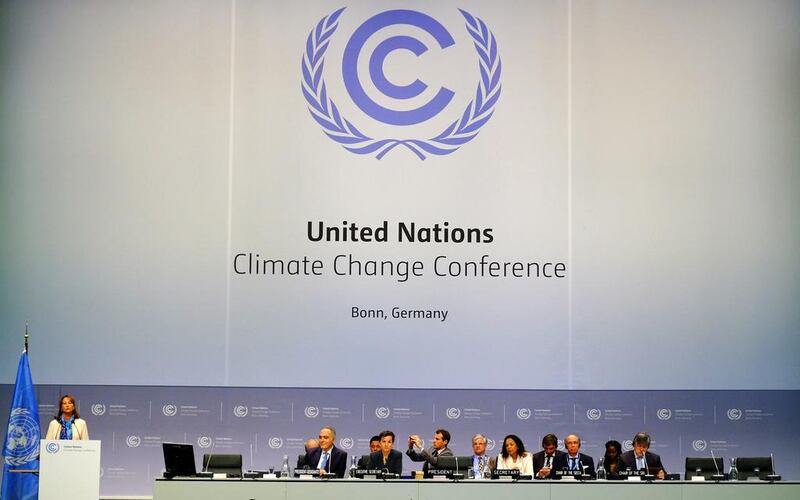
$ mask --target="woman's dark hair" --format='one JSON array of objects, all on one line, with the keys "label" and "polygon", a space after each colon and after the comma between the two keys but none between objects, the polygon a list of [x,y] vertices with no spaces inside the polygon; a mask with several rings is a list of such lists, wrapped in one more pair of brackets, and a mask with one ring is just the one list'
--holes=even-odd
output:
[{"label": "woman's dark hair", "polygon": [[508,458],[509,454],[506,448],[506,442],[509,438],[516,444],[518,451],[518,456],[524,455],[525,451],[524,445],[522,441],[518,436],[512,434],[504,437],[503,442],[502,450],[501,455],[502,453],[503,458]]},{"label": "woman's dark hair", "polygon": [[605,443],[605,447],[606,451],[604,457],[606,460],[608,457],[608,451],[609,447],[615,447],[618,455],[621,454],[622,450],[622,446],[621,445],[618,441],[614,440],[610,440]]},{"label": "woman's dark hair", "polygon": [[64,394],[59,400],[58,407],[58,411],[55,417],[54,415],[54,420],[60,420],[62,416],[62,411],[61,407],[64,400],[69,399],[72,403],[74,408],[73,413],[75,419],[79,419],[80,417],[76,403],[74,397],[70,394]]}]

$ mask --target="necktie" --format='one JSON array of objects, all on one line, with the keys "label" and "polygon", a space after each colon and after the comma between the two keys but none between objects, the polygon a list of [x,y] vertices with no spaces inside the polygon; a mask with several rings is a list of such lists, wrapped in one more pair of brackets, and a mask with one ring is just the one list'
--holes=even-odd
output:
[{"label": "necktie", "polygon": [[576,463],[576,458],[572,457],[570,457],[570,470],[577,470]]},{"label": "necktie", "polygon": [[545,467],[547,468],[551,468],[552,458],[552,456],[547,456],[546,459]]},{"label": "necktie", "polygon": [[327,470],[327,467],[329,459],[329,454],[328,452],[324,452],[323,455],[322,463],[320,464],[320,468],[322,469]]},{"label": "necktie", "polygon": [[439,453],[439,451],[438,450],[434,450],[432,454],[433,457],[437,457]]}]

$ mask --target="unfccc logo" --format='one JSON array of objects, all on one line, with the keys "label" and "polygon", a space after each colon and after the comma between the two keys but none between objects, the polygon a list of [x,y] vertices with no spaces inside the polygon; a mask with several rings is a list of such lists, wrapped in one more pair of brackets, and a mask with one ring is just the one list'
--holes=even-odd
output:
[{"label": "unfccc logo", "polygon": [[54,454],[58,452],[60,448],[59,444],[56,442],[51,442],[46,445],[46,451],[51,454]]},{"label": "unfccc logo", "polygon": [[600,419],[602,415],[602,411],[596,408],[592,408],[587,410],[586,415],[589,420],[596,421]]},{"label": "unfccc logo", "polygon": [[446,413],[446,415],[448,419],[458,419],[461,415],[461,410],[458,408],[450,407],[452,408],[447,408]]},{"label": "unfccc logo", "polygon": [[319,408],[315,406],[309,406],[305,407],[304,413],[307,418],[316,418],[319,414]]},{"label": "unfccc logo", "polygon": [[104,404],[96,403],[91,406],[91,410],[92,414],[96,416],[100,416],[104,415],[106,411],[106,407]]},{"label": "unfccc logo", "polygon": [[657,411],[657,418],[663,421],[669,420],[671,418],[672,414],[671,410],[666,408],[662,408]]},{"label": "unfccc logo", "polygon": [[742,416],[742,412],[740,409],[736,408],[732,408],[727,410],[727,416],[729,420],[733,421],[740,420]]},{"label": "unfccc logo", "polygon": [[198,445],[202,448],[207,448],[211,447],[212,443],[212,439],[210,437],[206,436],[199,436],[197,440]]},{"label": "unfccc logo", "polygon": [[248,412],[248,407],[243,405],[238,405],[233,408],[233,413],[235,417],[237,417],[242,418],[247,416]]},{"label": "unfccc logo", "polygon": [[633,449],[633,441],[631,440],[625,440],[622,444],[624,452],[625,451],[629,451]]},{"label": "unfccc logo", "polygon": [[528,420],[531,416],[531,410],[528,408],[521,408],[517,409],[516,414],[517,418],[521,420]]},{"label": "unfccc logo", "polygon": [[391,413],[389,408],[385,407],[377,407],[375,410],[375,414],[377,418],[381,419],[385,419],[389,417]]},{"label": "unfccc logo", "polygon": [[166,404],[162,406],[162,413],[166,416],[171,417],[176,415],[177,413],[177,407],[173,404]]},{"label": "unfccc logo", "polygon": [[126,439],[126,445],[130,448],[134,448],[138,447],[141,443],[141,439],[139,436],[135,435],[129,435]]},{"label": "unfccc logo", "polygon": [[701,439],[697,439],[692,442],[692,446],[695,451],[703,451],[705,450],[707,446],[707,442],[706,441]]},{"label": "unfccc logo", "polygon": [[268,446],[272,449],[277,449],[282,448],[283,444],[283,442],[282,438],[278,437],[271,437],[268,441]]},{"label": "unfccc logo", "polygon": [[340,440],[340,444],[341,448],[350,450],[354,445],[354,441],[353,439],[349,437],[345,437]]},{"label": "unfccc logo", "polygon": [[494,449],[496,445],[496,441],[492,439],[487,439],[486,445],[486,449],[489,451],[495,450]]},{"label": "unfccc logo", "polygon": [[[323,74],[326,52],[338,27],[338,20],[345,9],[341,8],[322,18],[308,36],[302,60],[302,91],[313,119],[320,125],[327,136],[349,151],[361,155],[373,155],[379,160],[400,144],[423,160],[429,155],[448,155],[475,138],[491,117],[500,95],[501,64],[496,39],[484,21],[459,8],[465,22],[466,31],[477,53],[477,91],[465,109],[454,114],[449,126],[438,132],[420,137],[408,137],[410,132],[406,127],[426,122],[443,112],[455,97],[455,91],[441,86],[424,104],[408,110],[411,100],[421,100],[429,86],[413,75],[404,76],[408,84],[401,84],[387,76],[384,66],[390,55],[397,51],[408,51],[418,58],[433,48],[409,34],[422,30],[435,41],[436,49],[443,51],[456,44],[452,34],[437,20],[422,12],[402,9],[381,12],[364,21],[351,35],[344,48],[341,66],[344,85],[350,98],[359,110],[376,122],[391,126],[395,137],[386,137],[364,132],[341,114],[333,99],[329,96]],[[372,50],[368,57],[368,90],[364,87],[359,69],[359,61],[365,48],[376,37],[383,38]],[[379,100],[393,102],[392,106],[384,105],[372,97],[381,95]]]}]

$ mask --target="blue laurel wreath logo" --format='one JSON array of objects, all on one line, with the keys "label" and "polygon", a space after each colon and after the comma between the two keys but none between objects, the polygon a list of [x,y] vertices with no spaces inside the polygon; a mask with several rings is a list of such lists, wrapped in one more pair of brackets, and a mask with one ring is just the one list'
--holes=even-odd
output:
[{"label": "blue laurel wreath logo", "polygon": [[309,106],[309,111],[313,119],[322,127],[325,134],[351,152],[362,155],[374,154],[378,161],[397,146],[405,146],[423,161],[427,155],[446,155],[452,153],[477,136],[480,130],[490,119],[501,93],[500,79],[502,70],[496,39],[483,20],[472,15],[465,10],[459,9],[466,22],[466,29],[473,41],[478,57],[480,76],[475,97],[466,107],[460,119],[453,122],[435,137],[424,139],[374,138],[363,133],[350,121],[342,116],[333,100],[329,96],[322,76],[325,55],[332,37],[338,27],[338,20],[345,8],[341,8],[321,19],[307,37],[306,49],[302,57],[302,92]]}]

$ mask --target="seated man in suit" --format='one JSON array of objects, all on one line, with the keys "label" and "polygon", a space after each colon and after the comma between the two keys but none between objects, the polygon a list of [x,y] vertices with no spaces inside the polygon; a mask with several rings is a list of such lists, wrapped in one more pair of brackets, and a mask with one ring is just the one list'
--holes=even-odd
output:
[{"label": "seated man in suit", "polygon": [[368,469],[370,462],[370,454],[380,450],[380,439],[379,435],[375,435],[370,438],[369,447],[369,453],[360,457],[358,464],[358,469]]},{"label": "seated man in suit", "polygon": [[480,479],[486,478],[490,480],[492,471],[496,468],[496,457],[490,457],[486,455],[487,439],[483,434],[476,434],[472,439],[473,454],[472,471],[473,478]]},{"label": "seated man in suit", "polygon": [[551,433],[544,436],[542,440],[542,446],[543,450],[534,454],[532,458],[534,471],[534,477],[537,479],[553,479],[556,477],[554,464],[557,457],[561,456],[564,453],[557,449],[558,439],[554,434]]},{"label": "seated man in suit", "polygon": [[656,479],[665,479],[666,473],[659,455],[652,453],[648,451],[651,439],[648,433],[640,432],[633,437],[633,450],[625,452],[620,456],[620,460],[623,470],[644,470],[647,474],[651,474],[655,475]]},{"label": "seated man in suit", "polygon": [[306,461],[306,455],[312,450],[319,447],[319,443],[317,439],[313,438],[310,438],[306,440],[304,448],[306,453],[298,455],[297,463],[295,469],[308,469],[309,467]]},{"label": "seated man in suit", "polygon": [[334,444],[336,435],[335,428],[328,426],[324,426],[319,433],[319,447],[311,450],[306,456],[306,462],[310,467],[314,467],[320,471],[320,475],[327,472],[336,474],[337,478],[344,478],[347,467],[347,453],[339,449]]},{"label": "seated man in suit", "polygon": [[438,463],[438,456],[453,456],[453,452],[448,447],[450,439],[450,433],[444,429],[437,429],[434,434],[433,446],[424,450],[422,439],[417,435],[413,435],[409,437],[407,454],[414,462],[425,462],[423,466],[423,472],[427,477],[428,473],[429,465],[435,468]]},{"label": "seated man in suit", "polygon": [[384,470],[389,473],[400,475],[402,474],[402,453],[393,449],[395,438],[395,434],[391,431],[387,430],[379,433],[380,441],[380,450],[370,454],[369,459],[370,463],[368,468],[372,470]]},{"label": "seated man in suit", "polygon": [[564,441],[566,452],[557,457],[554,463],[555,470],[561,470],[580,471],[589,475],[594,476],[595,472],[593,460],[590,456],[580,453],[581,440],[577,435],[571,434],[566,437]]}]

